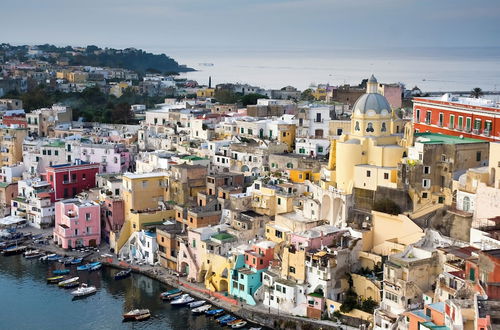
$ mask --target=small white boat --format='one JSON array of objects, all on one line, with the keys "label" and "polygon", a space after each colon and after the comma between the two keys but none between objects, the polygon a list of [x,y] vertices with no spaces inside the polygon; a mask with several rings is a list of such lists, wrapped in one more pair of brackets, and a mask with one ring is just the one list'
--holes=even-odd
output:
[{"label": "small white boat", "polygon": [[191,308],[191,309],[199,307],[205,304],[206,301],[205,300],[202,300],[198,301],[192,302],[188,304],[189,308]]},{"label": "small white boat", "polygon": [[239,322],[231,325],[231,328],[235,329],[239,329],[242,328],[247,325],[247,322],[245,321],[241,321]]},{"label": "small white boat", "polygon": [[38,250],[29,250],[31,251],[24,252],[24,256],[27,260],[28,259],[34,258],[42,256],[42,253]]},{"label": "small white boat", "polygon": [[213,305],[208,304],[192,309],[192,313],[197,314],[201,314],[209,310],[212,306]]},{"label": "small white boat", "polygon": [[172,301],[171,304],[172,305],[180,306],[183,305],[187,304],[194,301],[194,298],[193,298],[187,294],[183,294],[178,298]]},{"label": "small white boat", "polygon": [[58,286],[63,287],[68,284],[75,282],[77,282],[79,279],[79,277],[72,277],[74,278],[70,278],[66,280],[62,281],[58,283]]},{"label": "small white boat", "polygon": [[127,321],[133,320],[138,321],[144,320],[150,317],[151,316],[150,311],[149,309],[136,309],[123,314],[123,319]]},{"label": "small white boat", "polygon": [[94,293],[97,291],[96,287],[92,286],[88,286],[87,284],[81,284],[83,285],[76,290],[71,292],[72,295],[76,297],[80,297],[89,295]]}]

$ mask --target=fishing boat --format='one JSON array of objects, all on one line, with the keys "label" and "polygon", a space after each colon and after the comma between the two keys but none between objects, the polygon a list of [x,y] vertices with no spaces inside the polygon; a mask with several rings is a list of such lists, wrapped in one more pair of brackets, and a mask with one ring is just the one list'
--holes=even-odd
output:
[{"label": "fishing boat", "polygon": [[232,325],[245,320],[241,319],[237,319],[235,320],[234,320],[230,322],[227,323],[228,326],[232,326]]},{"label": "fishing boat", "polygon": [[135,309],[123,314],[123,319],[126,321],[133,321],[133,320],[137,321],[144,320],[150,317],[151,316],[150,311],[149,309]]},{"label": "fishing boat", "polygon": [[55,275],[65,275],[70,273],[70,269],[57,269],[52,272],[54,276]]},{"label": "fishing boat", "polygon": [[99,262],[91,264],[90,269],[89,267],[89,271],[94,271],[99,270],[102,266],[103,265]]},{"label": "fishing boat", "polygon": [[162,299],[165,300],[173,300],[178,298],[184,293],[181,291],[165,296],[162,296]]},{"label": "fishing boat", "polygon": [[193,314],[199,314],[204,313],[209,310],[212,306],[213,305],[208,304],[206,305],[205,305],[195,308],[191,310]]},{"label": "fishing boat", "polygon": [[243,320],[239,322],[238,322],[234,324],[234,322],[231,326],[231,328],[235,329],[239,329],[245,327],[247,324],[247,322]]},{"label": "fishing boat", "polygon": [[92,263],[88,263],[84,265],[78,266],[77,269],[78,271],[91,270],[91,268],[94,268],[98,266],[99,266],[100,268],[101,264],[100,262],[96,262]]},{"label": "fishing boat", "polygon": [[222,309],[212,309],[214,310],[209,310],[204,313],[208,316],[212,316],[215,317],[223,315],[226,312]]},{"label": "fishing boat", "polygon": [[88,286],[88,285],[84,283],[76,290],[71,292],[72,295],[76,297],[81,297],[90,295],[96,293],[97,290],[96,287],[92,286]]},{"label": "fishing boat", "polygon": [[163,292],[160,294],[160,298],[164,299],[174,294],[182,293],[182,291],[181,290],[176,288],[176,289],[169,290],[165,292]]},{"label": "fishing boat", "polygon": [[79,281],[74,281],[76,282],[71,282],[62,286],[62,288],[67,289],[78,287],[79,287],[80,283]]},{"label": "fishing boat", "polygon": [[130,267],[129,269],[123,270],[115,274],[114,279],[116,280],[120,280],[129,277],[131,274],[132,270]]},{"label": "fishing boat", "polygon": [[47,278],[47,283],[49,284],[53,284],[58,283],[64,280],[64,276],[55,276]]},{"label": "fishing boat", "polygon": [[225,319],[220,321],[219,323],[222,325],[227,325],[227,323],[237,320],[237,318],[231,315],[229,317]]},{"label": "fishing boat", "polygon": [[42,253],[38,250],[31,250],[24,252],[24,254],[23,254],[26,259],[30,259],[38,257],[42,255]]},{"label": "fishing boat", "polygon": [[63,287],[67,284],[78,282],[79,278],[80,277],[72,277],[74,278],[70,278],[65,280],[58,283],[58,286]]},{"label": "fishing boat", "polygon": [[4,255],[5,256],[9,256],[21,254],[28,248],[25,246],[14,246],[16,247],[11,247],[3,250],[2,252]]},{"label": "fishing boat", "polygon": [[74,258],[71,262],[72,265],[75,265],[81,263],[83,260],[83,258]]},{"label": "fishing boat", "polygon": [[194,301],[194,298],[190,296],[187,294],[183,294],[178,298],[172,301],[171,304],[172,305],[177,306],[181,306],[189,303]]},{"label": "fishing boat", "polygon": [[200,301],[196,301],[188,304],[189,308],[191,308],[191,309],[199,307],[205,304],[206,301],[204,300],[198,300]]},{"label": "fishing boat", "polygon": [[62,258],[60,255],[55,254],[51,254],[47,256],[46,260],[49,261],[56,261]]}]

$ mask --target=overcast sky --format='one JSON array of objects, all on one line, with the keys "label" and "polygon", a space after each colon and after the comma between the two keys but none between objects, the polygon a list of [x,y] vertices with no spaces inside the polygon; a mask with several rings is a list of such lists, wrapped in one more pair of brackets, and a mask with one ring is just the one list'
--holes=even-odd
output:
[{"label": "overcast sky", "polygon": [[0,41],[18,44],[49,43],[60,45],[84,45],[91,44],[114,47],[133,47],[149,49],[187,48],[214,47],[220,49],[252,49],[256,48],[279,49],[344,48],[385,48],[440,46],[500,46],[500,0],[211,0],[1,0]]}]

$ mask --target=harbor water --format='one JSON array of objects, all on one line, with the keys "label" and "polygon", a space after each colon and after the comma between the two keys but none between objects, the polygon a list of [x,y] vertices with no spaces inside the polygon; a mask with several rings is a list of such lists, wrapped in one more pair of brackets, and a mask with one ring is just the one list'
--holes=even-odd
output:
[{"label": "harbor water", "polygon": [[[80,282],[95,286],[99,289],[96,294],[77,300],[73,300],[69,289],[60,288],[56,285],[46,284],[46,278],[52,275],[52,270],[65,267],[58,262],[44,263],[34,259],[30,260],[19,255],[7,257],[0,256],[0,329],[119,329],[222,329],[213,318],[209,318],[204,315],[193,315],[188,307],[175,307],[166,302],[161,301],[158,294],[172,288],[142,275],[134,274],[130,277],[116,282],[113,277],[119,270],[107,268],[92,272],[84,271],[76,271],[76,266],[71,266],[71,272],[67,277],[80,276]],[[148,308],[151,312],[151,319],[142,322],[122,323],[122,314],[136,308]]]}]

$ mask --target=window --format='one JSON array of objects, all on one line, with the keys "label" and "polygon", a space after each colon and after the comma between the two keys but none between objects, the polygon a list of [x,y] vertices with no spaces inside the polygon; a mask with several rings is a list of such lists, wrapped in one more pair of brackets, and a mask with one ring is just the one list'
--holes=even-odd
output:
[{"label": "window", "polygon": [[423,169],[423,173],[426,174],[430,174],[430,167],[428,166],[424,166]]},{"label": "window", "polygon": [[431,180],[429,179],[423,179],[422,182],[422,186],[425,190],[426,189],[430,188],[431,184]]},{"label": "window", "polygon": [[366,132],[371,133],[373,133],[374,132],[373,123],[369,122],[367,125]]},{"label": "window", "polygon": [[468,117],[466,119],[466,130],[468,133],[471,129],[471,119],[472,118]]},{"label": "window", "polygon": [[319,153],[323,152],[323,147],[322,146],[318,146],[317,151]]},{"label": "window", "polygon": [[458,129],[461,130],[463,129],[463,118],[464,117],[460,116],[458,118]]},{"label": "window", "polygon": [[356,120],[355,127],[355,131],[360,131],[360,123],[357,121]]},{"label": "window", "polygon": [[415,122],[417,122],[417,124],[420,120],[420,109],[417,109],[416,111]]},{"label": "window", "polygon": [[369,177],[371,177],[371,171],[369,170],[366,171],[366,176]]},{"label": "window", "polygon": [[192,247],[195,248],[196,248],[196,241],[194,238],[192,241]]},{"label": "window", "polygon": [[300,154],[305,154],[305,149],[304,148],[300,148],[299,151]]},{"label": "window", "polygon": [[387,180],[389,179],[389,173],[384,173],[384,179]]},{"label": "window", "polygon": [[296,270],[295,271],[295,267],[291,266],[289,268],[289,272],[295,274]]},{"label": "window", "polygon": [[55,150],[54,153],[55,156],[58,156],[58,150]]},{"label": "window", "polygon": [[449,120],[449,127],[450,129],[454,129],[455,127],[455,115],[450,115]]},{"label": "window", "polygon": [[74,173],[72,173],[71,178],[72,182],[76,182],[77,180],[77,175]]},{"label": "window", "polygon": [[427,192],[423,192],[425,193],[422,193],[422,198],[426,199],[428,197],[428,193]]},{"label": "window", "polygon": [[44,155],[47,155],[47,151],[45,150],[46,149],[42,150],[42,154]]},{"label": "window", "polygon": [[439,120],[438,124],[439,126],[443,126],[444,122],[444,115],[443,113],[439,113]]},{"label": "window", "polygon": [[426,124],[430,124],[431,122],[431,117],[432,113],[431,111],[427,111],[426,113],[426,117],[425,122]]},{"label": "window", "polygon": [[280,205],[281,205],[281,198],[278,198],[277,200],[277,204]]},{"label": "window", "polygon": [[142,182],[142,188],[146,188],[148,184],[149,183],[145,180],[143,181]]},{"label": "window", "polygon": [[479,134],[480,131],[482,127],[482,124],[481,119],[475,119],[474,122],[474,126],[475,134]]},{"label": "window", "polygon": [[86,220],[86,221],[90,221],[91,219],[91,213],[87,213],[85,214]]},{"label": "window", "polygon": [[86,175],[84,172],[82,175],[82,180],[86,180]]},{"label": "window", "polygon": [[244,132],[244,130],[243,126],[240,130],[240,131],[243,135]]},{"label": "window", "polygon": [[386,132],[387,130],[386,123],[384,122],[382,122],[381,128],[381,132]]},{"label": "window", "polygon": [[385,298],[397,303],[398,301],[398,299],[397,295],[393,294],[394,293],[388,292],[386,290],[385,294]]}]

